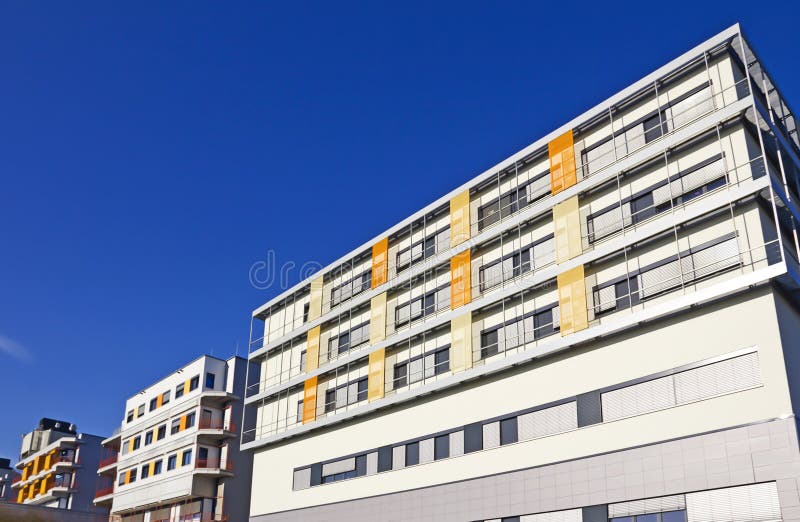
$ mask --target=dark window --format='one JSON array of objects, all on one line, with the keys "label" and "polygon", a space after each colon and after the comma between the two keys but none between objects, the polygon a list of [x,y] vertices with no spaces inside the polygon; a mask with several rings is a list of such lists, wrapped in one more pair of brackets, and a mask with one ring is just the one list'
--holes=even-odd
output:
[{"label": "dark window", "polygon": [[406,386],[408,383],[408,363],[402,363],[394,366],[394,371],[393,380],[395,388],[400,387]]},{"label": "dark window", "polygon": [[198,456],[199,460],[203,461],[207,461],[208,459],[208,448],[202,447],[201,446],[198,450]]},{"label": "dark window", "polygon": [[425,238],[412,244],[408,247],[399,250],[396,256],[396,266],[398,272],[407,269],[416,263],[432,256],[450,246],[450,231],[449,226]]},{"label": "dark window", "polygon": [[196,418],[196,414],[197,413],[193,412],[186,416],[186,428],[190,428],[194,426]]},{"label": "dark window", "polygon": [[425,316],[450,305],[450,285],[443,285],[443,286],[429,292],[422,296],[413,299],[395,308],[395,324],[398,326],[405,324]]},{"label": "dark window", "polygon": [[371,269],[370,269],[336,286],[331,289],[331,307],[335,306],[370,288],[371,282]]},{"label": "dark window", "polygon": [[491,225],[523,208],[531,203],[540,199],[550,193],[549,172],[545,172],[503,194],[497,199],[478,208],[478,225],[480,230]]},{"label": "dark window", "polygon": [[331,337],[328,342],[329,355],[337,354],[341,354],[362,344],[369,340],[369,320],[356,326],[347,331],[343,332]]},{"label": "dark window", "polygon": [[356,381],[341,385],[334,389],[326,391],[325,400],[325,413],[333,411],[337,408],[356,403],[367,399],[368,393],[368,378],[364,377]]},{"label": "dark window", "polygon": [[159,460],[155,462],[153,475],[159,475],[162,471],[162,460]]},{"label": "dark window", "polygon": [[126,472],[121,472],[119,475],[118,485],[123,485],[125,484]]},{"label": "dark window", "polygon": [[207,373],[206,374],[205,383],[205,387],[209,389],[214,389],[215,385],[215,374],[209,372]]},{"label": "dark window", "polygon": [[303,309],[303,323],[307,323],[309,314],[310,306],[310,302],[309,304],[308,302],[304,304]]},{"label": "dark window", "polygon": [[168,457],[168,461],[167,468],[169,470],[174,470],[176,467],[177,457],[176,455],[172,455]]},{"label": "dark window", "polygon": [[494,329],[490,331],[485,331],[481,333],[481,358],[487,358],[496,354],[499,353],[499,329]]},{"label": "dark window", "polygon": [[175,389],[175,397],[176,399],[181,398],[184,394],[184,385],[183,383],[178,385]]},{"label": "dark window", "polygon": [[393,370],[393,379],[394,387],[402,387],[420,380],[444,373],[448,372],[450,368],[449,359],[449,345],[432,352],[414,357],[405,362],[396,364]]},{"label": "dark window", "polygon": [[190,388],[189,386],[190,391],[192,391],[198,388],[199,384],[199,376],[195,376],[190,379]]},{"label": "dark window", "polygon": [[180,419],[178,418],[179,419],[174,419],[171,424],[171,426],[170,433],[174,435],[180,431]]},{"label": "dark window", "polygon": [[166,425],[162,425],[158,427],[157,434],[157,440],[161,440],[165,437],[166,433]]},{"label": "dark window", "polygon": [[140,448],[141,446],[141,436],[136,436],[133,440],[133,450],[136,450]]},{"label": "dark window", "polygon": [[504,351],[547,336],[552,334],[560,329],[560,325],[557,314],[557,306],[542,310],[529,313],[515,319],[507,321],[502,325],[482,331],[480,336],[481,344],[481,358],[487,358]]},{"label": "dark window", "polygon": [[187,466],[187,465],[191,464],[192,458],[192,450],[185,450],[182,454],[182,466]]},{"label": "dark window", "polygon": [[447,458],[449,457],[449,435],[443,435],[435,438],[434,441],[434,459],[437,460]]},{"label": "dark window", "polygon": [[325,400],[325,406],[324,410],[326,414],[336,409],[336,390],[330,390],[330,389],[326,391]]},{"label": "dark window", "polygon": [[686,522],[687,519],[685,510],[677,510],[673,511],[663,512],[660,514],[661,522]]},{"label": "dark window", "polygon": [[297,413],[296,422],[298,423],[302,423],[303,417],[303,408],[304,402],[305,401],[301,400],[297,402]]},{"label": "dark window", "polygon": [[157,398],[152,398],[149,404],[149,411],[152,411],[156,409],[157,407]]},{"label": "dark window", "polygon": [[144,415],[145,411],[145,405],[143,404],[139,406],[137,410],[137,417],[140,417]]},{"label": "dark window", "polygon": [[149,431],[145,434],[145,442],[144,440],[145,446],[150,445],[153,441],[153,430]]},{"label": "dark window", "polygon": [[132,422],[134,419],[134,412],[133,410],[129,410],[127,414],[127,419],[126,419],[128,423]]},{"label": "dark window", "polygon": [[646,144],[660,137],[664,134],[668,132],[666,117],[662,114],[656,114],[646,119],[643,123],[645,142]]},{"label": "dark window", "polygon": [[132,468],[130,471],[130,476],[129,483],[132,483],[136,481],[137,479],[137,470],[136,468]]},{"label": "dark window", "polygon": [[329,483],[356,477],[357,473],[355,469],[348,471],[339,473],[325,476],[322,479],[322,483]]},{"label": "dark window", "polygon": [[141,478],[144,479],[148,477],[149,477],[149,464],[144,464],[141,469]]},{"label": "dark window", "polygon": [[405,465],[410,466],[419,464],[419,442],[414,442],[406,445],[406,460]]},{"label": "dark window", "polygon": [[162,396],[162,406],[168,404],[170,401],[170,391],[166,391],[168,392],[164,392]]},{"label": "dark window", "polygon": [[518,430],[517,417],[513,417],[509,419],[500,420],[500,441],[501,445],[514,443],[518,441]]}]

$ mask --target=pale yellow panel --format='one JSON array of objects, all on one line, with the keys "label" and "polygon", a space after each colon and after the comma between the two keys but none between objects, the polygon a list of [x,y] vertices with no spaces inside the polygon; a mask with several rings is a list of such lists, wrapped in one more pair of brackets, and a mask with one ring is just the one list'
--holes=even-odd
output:
[{"label": "pale yellow panel", "polygon": [[309,372],[317,369],[319,364],[319,358],[320,336],[321,329],[319,325],[308,331],[307,336],[306,361],[305,371]]},{"label": "pale yellow panel", "polygon": [[450,237],[451,247],[454,247],[470,238],[470,203],[469,190],[466,190],[450,199]]},{"label": "pale yellow panel", "polygon": [[556,261],[560,263],[576,257],[582,253],[581,229],[580,222],[578,197],[575,196],[553,207],[554,234],[555,238],[556,256]]},{"label": "pale yellow panel", "polygon": [[316,319],[321,316],[323,291],[323,277],[322,275],[312,280],[310,284],[310,295],[308,315],[308,321]]},{"label": "pale yellow panel", "polygon": [[387,296],[385,292],[376,296],[371,299],[370,318],[370,327],[369,331],[370,335],[370,344],[373,345],[385,339],[386,327],[386,310]]},{"label": "pale yellow panel", "polygon": [[451,320],[451,335],[450,358],[451,369],[454,373],[468,369],[472,367],[472,333],[471,335],[472,323],[471,312],[467,312]]},{"label": "pale yellow panel", "polygon": [[585,282],[583,264],[557,276],[559,300],[560,324],[560,331],[563,336],[588,328],[588,319]]},{"label": "pale yellow panel", "polygon": [[383,348],[369,354],[368,379],[368,397],[369,401],[382,398],[384,395],[384,388],[385,380],[384,376],[385,366],[385,350]]}]

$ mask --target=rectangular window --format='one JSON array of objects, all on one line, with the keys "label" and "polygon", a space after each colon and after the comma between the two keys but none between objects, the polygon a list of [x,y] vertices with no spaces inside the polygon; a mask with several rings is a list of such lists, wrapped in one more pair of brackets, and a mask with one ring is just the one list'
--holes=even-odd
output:
[{"label": "rectangular window", "polygon": [[133,440],[133,450],[136,450],[140,448],[141,446],[141,436],[135,436]]},{"label": "rectangular window", "polygon": [[521,184],[507,192],[491,202],[478,208],[478,223],[480,231],[534,202],[546,196],[550,191],[550,181],[549,170],[537,175],[531,180]]},{"label": "rectangular window", "polygon": [[174,435],[180,431],[180,418],[172,419],[170,433]]},{"label": "rectangular window", "polygon": [[310,307],[310,303],[306,302],[303,307],[303,323],[307,323],[309,314]]},{"label": "rectangular window", "polygon": [[166,432],[166,425],[162,425],[158,427],[157,434],[157,440],[161,440],[165,438]]},{"label": "rectangular window", "polygon": [[480,335],[481,347],[481,358],[487,358],[509,349],[515,348],[550,335],[560,330],[560,318],[557,305],[528,313],[520,317],[507,321],[501,325],[482,331]]},{"label": "rectangular window", "polygon": [[163,461],[159,459],[155,462],[153,476],[161,474],[162,470],[162,463]]},{"label": "rectangular window", "polygon": [[296,422],[298,423],[302,423],[303,419],[303,406],[304,402],[305,401],[301,400],[297,402],[297,411]]},{"label": "rectangular window", "polygon": [[371,269],[366,271],[336,286],[331,289],[331,308],[370,288],[371,284]]},{"label": "rectangular window", "polygon": [[151,430],[145,433],[145,440],[144,442],[145,446],[150,445],[153,441],[153,431]]},{"label": "rectangular window", "polygon": [[177,399],[182,397],[184,393],[184,384],[182,383],[175,387],[175,398]]},{"label": "rectangular window", "polygon": [[196,417],[196,413],[192,412],[186,416],[186,427],[187,429],[193,427],[195,424]]},{"label": "rectangular window", "polygon": [[339,386],[334,389],[330,389],[326,391],[325,400],[325,412],[328,413],[333,411],[337,408],[356,403],[367,399],[368,391],[368,378],[364,377],[355,381]]},{"label": "rectangular window", "polygon": [[400,305],[395,308],[395,324],[399,326],[426,316],[444,308],[449,308],[450,304],[450,285],[446,284],[419,297],[415,298],[404,304]]},{"label": "rectangular window", "polygon": [[168,404],[170,401],[170,391],[166,391],[168,392],[164,392],[162,396],[162,406]]},{"label": "rectangular window", "polygon": [[192,450],[185,450],[182,454],[182,466],[186,466],[191,464],[192,460]]},{"label": "rectangular window", "polygon": [[149,411],[154,411],[157,407],[157,398],[152,398],[149,404]]},{"label": "rectangular window", "polygon": [[449,226],[440,230],[419,241],[412,243],[409,247],[399,250],[396,256],[396,260],[397,272],[403,271],[416,263],[432,256],[450,247],[450,231]]},{"label": "rectangular window", "polygon": [[167,471],[176,469],[177,456],[173,454],[168,457]]},{"label": "rectangular window", "polygon": [[419,442],[414,442],[406,445],[406,458],[405,465],[410,466],[419,464]]},{"label": "rectangular window", "polygon": [[125,484],[125,481],[127,473],[127,472],[124,472],[124,471],[119,474],[118,483],[120,486]]},{"label": "rectangular window", "polygon": [[300,360],[300,370],[301,372],[305,371],[307,359],[307,354],[306,350],[301,351]]},{"label": "rectangular window", "polygon": [[199,375],[195,376],[190,379],[190,384],[189,388],[191,392],[198,388],[199,384]]},{"label": "rectangular window", "polygon": [[128,424],[134,420],[134,412],[133,410],[129,410],[127,413],[127,416],[126,420]]},{"label": "rectangular window", "polygon": [[141,478],[144,479],[149,477],[149,463],[145,463],[141,468]]},{"label": "rectangular window", "polygon": [[208,372],[206,373],[205,384],[205,388],[210,389],[214,389],[215,385],[215,374]]},{"label": "rectangular window", "polygon": [[645,143],[648,143],[660,137],[668,132],[667,124],[665,115],[662,113],[658,113],[652,116],[651,116],[644,120],[643,125]]},{"label": "rectangular window", "polygon": [[328,342],[329,357],[338,354],[342,354],[369,341],[369,321],[358,325],[347,331],[343,332],[331,337]]},{"label": "rectangular window", "polygon": [[554,261],[554,236],[550,235],[505,256],[500,259],[485,264],[479,270],[479,276],[480,290],[484,291],[535,269],[549,264]]},{"label": "rectangular window", "polygon": [[144,415],[145,411],[145,405],[143,404],[137,407],[137,417],[140,417]]},{"label": "rectangular window", "polygon": [[448,458],[450,454],[450,434],[439,436],[434,439],[434,460],[438,460]]},{"label": "rectangular window", "polygon": [[414,357],[405,362],[399,363],[394,366],[393,372],[393,377],[394,387],[402,387],[420,381],[424,378],[428,378],[450,371],[449,356],[449,345],[448,345],[426,354]]},{"label": "rectangular window", "polygon": [[128,482],[131,483],[135,482],[137,479],[137,468],[134,468],[130,469],[130,477]]},{"label": "rectangular window", "polygon": [[403,387],[408,384],[408,363],[401,363],[394,366],[394,372],[393,376],[394,388]]}]

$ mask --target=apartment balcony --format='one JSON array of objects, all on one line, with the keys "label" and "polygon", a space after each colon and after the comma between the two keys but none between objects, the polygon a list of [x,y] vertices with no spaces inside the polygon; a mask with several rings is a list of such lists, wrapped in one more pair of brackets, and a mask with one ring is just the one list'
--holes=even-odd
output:
[{"label": "apartment balcony", "polygon": [[197,459],[195,463],[195,473],[205,475],[216,475],[233,476],[233,462],[229,459]]},{"label": "apartment balcony", "polygon": [[114,453],[105,455],[99,462],[98,467],[98,474],[115,474],[116,466],[118,459],[118,455],[115,451]]},{"label": "apartment balcony", "polygon": [[238,433],[236,424],[231,421],[226,421],[222,419],[201,419],[198,423],[198,435],[203,436],[207,436],[227,438],[235,437]]},{"label": "apartment balcony", "polygon": [[110,505],[113,498],[114,488],[114,484],[113,480],[101,480],[96,487],[93,503],[96,505]]}]

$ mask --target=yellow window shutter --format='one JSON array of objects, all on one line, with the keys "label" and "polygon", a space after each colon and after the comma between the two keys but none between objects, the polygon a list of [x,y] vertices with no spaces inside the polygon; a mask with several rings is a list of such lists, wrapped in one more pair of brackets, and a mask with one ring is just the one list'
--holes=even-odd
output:
[{"label": "yellow window shutter", "polygon": [[317,369],[319,364],[319,359],[320,337],[321,327],[318,325],[308,331],[307,335],[305,371],[308,372]]},{"label": "yellow window shutter", "polygon": [[588,318],[584,272],[584,267],[581,265],[557,276],[558,292],[559,298],[560,332],[563,336],[588,328]]},{"label": "yellow window shutter", "polygon": [[384,378],[385,364],[385,347],[369,354],[368,373],[368,398],[370,401],[384,397],[385,376]]},{"label": "yellow window shutter", "polygon": [[470,214],[470,201],[469,190],[466,190],[451,198],[450,203],[450,246],[454,247],[462,243],[470,238],[471,231]]}]

